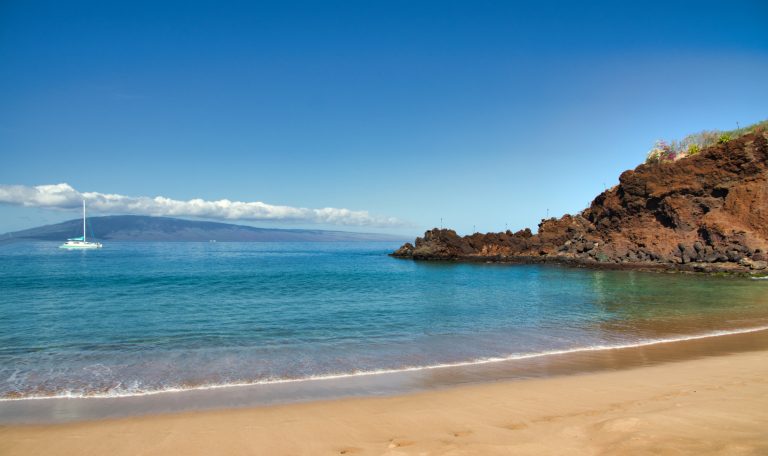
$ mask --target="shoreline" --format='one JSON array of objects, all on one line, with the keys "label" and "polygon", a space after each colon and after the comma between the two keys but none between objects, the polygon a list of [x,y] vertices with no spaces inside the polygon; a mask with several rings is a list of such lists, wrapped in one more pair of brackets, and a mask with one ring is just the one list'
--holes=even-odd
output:
[{"label": "shoreline", "polygon": [[400,255],[396,253],[389,253],[388,256],[401,260],[425,262],[464,263],[468,264],[477,263],[487,263],[505,265],[545,265],[561,267],[600,270],[634,271],[643,272],[695,274],[700,275],[724,275],[736,277],[768,277],[768,270],[753,270],[747,267],[732,263],[717,263],[695,262],[683,264],[651,262],[603,262],[592,259],[556,256],[505,255],[468,255],[452,257],[416,257]]},{"label": "shoreline", "polygon": [[664,344],[668,344],[762,332],[768,333],[768,326],[763,325],[754,327],[714,330],[707,332],[673,336],[666,338],[641,340],[634,342],[612,345],[583,346],[529,353],[511,354],[507,356],[482,358],[463,361],[425,365],[407,366],[401,368],[373,370],[369,371],[322,374],[310,377],[273,379],[248,382],[202,385],[179,388],[175,387],[159,390],[140,391],[125,393],[97,393],[86,395],[75,395],[64,393],[59,395],[39,396],[0,397],[0,405],[5,402],[43,401],[60,399],[77,400],[120,399],[211,390],[215,390],[320,381],[330,381],[350,378],[385,375],[393,375],[438,369],[467,368],[497,363],[507,363],[554,356],[564,356],[612,350],[629,350]]},{"label": "shoreline", "polygon": [[161,391],[118,397],[55,397],[0,400],[0,425],[46,424],[146,416],[151,415],[271,406],[360,397],[395,396],[449,389],[461,385],[542,379],[615,370],[622,370],[701,358],[768,349],[768,327],[761,326],[734,330],[723,330],[702,334],[681,336],[677,339],[648,341],[626,346],[593,347],[513,357],[509,359],[487,360],[388,372],[376,372],[242,385],[220,385],[174,391]]},{"label": "shoreline", "polygon": [[634,367],[616,369],[615,364],[574,375],[553,375],[547,377],[496,381],[383,397],[350,398],[244,408],[182,412],[58,424],[0,425],[0,454],[169,454],[420,454],[509,454],[584,454],[634,452],[685,454],[702,453],[757,454],[768,449],[768,353],[763,332],[759,338],[719,337],[732,340],[716,354],[703,346],[693,358],[680,347],[660,353],[611,353],[616,357],[654,357],[658,362],[636,362]]}]

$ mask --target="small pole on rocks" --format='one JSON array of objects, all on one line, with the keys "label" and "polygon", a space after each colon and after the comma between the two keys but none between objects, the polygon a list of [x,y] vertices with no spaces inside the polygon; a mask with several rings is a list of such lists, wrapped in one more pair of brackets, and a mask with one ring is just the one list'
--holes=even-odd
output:
[{"label": "small pole on rocks", "polygon": [[443,220],[441,216],[440,221],[440,228],[442,231],[443,224]]},{"label": "small pole on rocks", "polygon": [[546,212],[546,218],[549,219],[549,210],[547,207]]}]

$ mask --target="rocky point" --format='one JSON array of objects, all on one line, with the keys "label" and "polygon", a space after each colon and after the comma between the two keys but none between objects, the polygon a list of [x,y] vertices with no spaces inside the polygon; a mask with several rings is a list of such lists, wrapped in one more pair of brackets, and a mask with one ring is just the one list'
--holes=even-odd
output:
[{"label": "rocky point", "polygon": [[415,244],[407,243],[391,255],[397,257],[425,260],[493,261],[533,263],[545,262],[584,266],[687,270],[691,271],[768,273],[768,143],[765,132],[756,132],[704,149],[700,153],[677,161],[645,164],[621,174],[618,185],[598,195],[587,209],[578,214],[543,220],[535,234],[529,229],[519,231],[458,236],[454,230],[434,228],[415,240]]}]

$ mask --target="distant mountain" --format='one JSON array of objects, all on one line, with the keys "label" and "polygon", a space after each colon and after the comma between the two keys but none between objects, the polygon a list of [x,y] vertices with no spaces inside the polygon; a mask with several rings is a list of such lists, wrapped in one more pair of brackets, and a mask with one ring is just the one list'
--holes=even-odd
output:
[{"label": "distant mountain", "polygon": [[[359,241],[402,241],[404,236],[384,234],[321,230],[260,228],[248,226],[214,222],[185,220],[176,218],[126,215],[118,216],[88,217],[88,233],[91,237],[91,230],[96,240],[135,241],[206,241],[268,242],[273,241],[286,242],[291,241],[310,242]],[[0,235],[0,243],[29,240],[62,241],[82,234],[82,218],[69,221],[13,232]]]}]

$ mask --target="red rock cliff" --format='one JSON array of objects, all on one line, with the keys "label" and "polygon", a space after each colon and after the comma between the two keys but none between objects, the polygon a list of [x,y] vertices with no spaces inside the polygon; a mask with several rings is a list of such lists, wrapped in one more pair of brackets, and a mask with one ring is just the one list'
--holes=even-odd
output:
[{"label": "red rock cliff", "polygon": [[768,271],[768,144],[765,133],[753,133],[705,149],[699,154],[673,162],[641,165],[621,175],[619,185],[598,195],[589,207],[577,215],[566,215],[559,219],[543,220],[536,234],[527,229],[518,232],[490,233],[460,237],[452,230],[429,230],[412,245],[406,242],[393,256],[428,260],[469,260],[531,262],[555,262],[586,265],[630,266],[712,271]]}]

